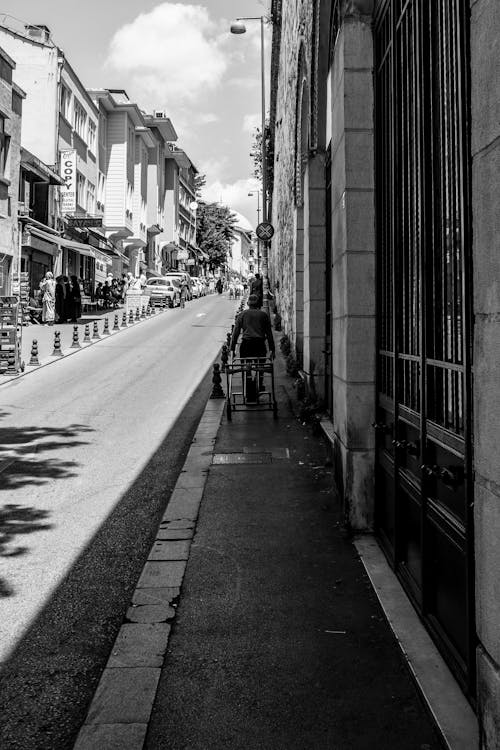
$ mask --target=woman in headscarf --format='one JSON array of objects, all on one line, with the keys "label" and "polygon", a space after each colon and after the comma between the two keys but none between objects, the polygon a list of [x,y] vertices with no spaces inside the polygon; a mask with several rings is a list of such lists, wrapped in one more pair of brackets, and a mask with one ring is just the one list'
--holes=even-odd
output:
[{"label": "woman in headscarf", "polygon": [[71,283],[70,296],[70,316],[72,322],[76,323],[81,316],[82,312],[81,295],[81,291],[79,281],[76,275],[72,275],[70,278]]},{"label": "woman in headscarf", "polygon": [[54,280],[52,272],[48,271],[45,275],[45,277],[39,284],[42,295],[42,321],[46,324],[53,325],[55,317],[55,306],[56,284]]}]

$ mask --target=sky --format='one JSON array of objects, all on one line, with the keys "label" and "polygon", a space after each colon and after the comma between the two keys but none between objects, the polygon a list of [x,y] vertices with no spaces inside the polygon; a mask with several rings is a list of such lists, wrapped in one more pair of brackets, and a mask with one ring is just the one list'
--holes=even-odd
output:
[{"label": "sky", "polygon": [[[249,153],[252,146],[254,127],[261,123],[260,21],[248,21],[246,35],[232,35],[229,31],[231,21],[238,16],[262,16],[268,13],[270,0],[211,0],[164,2],[153,0],[85,0],[0,0],[0,21],[8,23],[9,17],[33,24],[49,26],[54,41],[62,50],[86,88],[124,88],[131,99],[146,111],[164,110],[171,119],[178,134],[178,145],[184,149],[200,172],[206,174],[207,182],[203,198],[223,203],[244,216],[254,229],[257,222],[257,195],[248,196],[248,192],[260,187],[252,177],[253,165]],[[269,93],[270,30],[266,29],[266,99]]]}]

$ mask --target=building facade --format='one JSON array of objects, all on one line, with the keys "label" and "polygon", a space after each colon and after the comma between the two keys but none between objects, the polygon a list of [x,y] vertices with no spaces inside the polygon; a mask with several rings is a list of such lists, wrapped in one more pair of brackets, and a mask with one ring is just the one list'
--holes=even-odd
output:
[{"label": "building facade", "polygon": [[21,152],[21,129],[23,100],[25,96],[24,91],[13,82],[13,72],[15,68],[15,61],[0,47],[0,296],[11,295],[13,280],[17,279],[20,268],[18,223],[17,219],[18,211],[19,179]]},{"label": "building facade", "polygon": [[492,53],[500,38],[500,16],[492,0],[442,0],[438,2],[382,0],[275,0],[272,69],[271,131],[275,157],[272,220],[276,230],[270,253],[270,272],[285,330],[293,342],[311,397],[326,414],[325,430],[332,441],[337,489],[344,505],[346,523],[356,531],[374,531],[411,601],[477,713],[482,748],[497,748],[500,735],[500,546],[499,464],[495,451],[500,429],[500,405],[496,383],[500,355],[499,264],[496,199],[499,181],[499,60]]},{"label": "building facade", "polygon": [[[48,180],[43,179],[40,188],[30,192],[28,209],[23,199],[21,257],[23,272],[28,274],[32,293],[36,289],[40,275],[49,269],[56,274],[81,276],[88,289],[93,285],[95,272],[95,252],[89,245],[86,237],[73,230],[73,219],[94,215],[96,210],[97,164],[97,133],[98,113],[61,49],[52,40],[50,30],[45,26],[26,25],[17,27],[3,22],[0,26],[0,42],[16,62],[15,79],[26,93],[20,143],[28,156],[25,174],[37,163],[43,173],[43,165],[49,169]],[[23,188],[37,180],[24,179]],[[37,224],[33,219],[35,212],[43,220]],[[52,178],[55,173],[62,175],[62,182]]]}]

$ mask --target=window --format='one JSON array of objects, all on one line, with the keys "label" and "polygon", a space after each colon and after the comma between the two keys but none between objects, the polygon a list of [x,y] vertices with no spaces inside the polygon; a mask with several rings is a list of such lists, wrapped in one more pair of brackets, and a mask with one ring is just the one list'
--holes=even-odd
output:
[{"label": "window", "polygon": [[60,93],[60,113],[64,116],[66,120],[70,121],[70,111],[71,97],[71,93],[67,87],[61,84]]},{"label": "window", "polygon": [[0,78],[9,84],[12,84],[12,67],[7,61],[0,57]]},{"label": "window", "polygon": [[95,210],[95,185],[88,181],[87,182],[87,196],[86,209],[89,214],[94,214]]},{"label": "window", "polygon": [[106,149],[107,140],[106,136],[107,120],[105,114],[99,113],[99,143],[102,148]]},{"label": "window", "polygon": [[83,209],[85,205],[85,177],[81,173],[77,172],[77,185],[76,200],[78,205]]},{"label": "window", "polygon": [[87,115],[84,109],[79,102],[75,98],[74,103],[74,128],[78,135],[85,141],[87,135],[86,130],[87,119]]},{"label": "window", "polygon": [[88,132],[88,146],[91,151],[95,154],[96,146],[96,123],[92,120],[89,119]]},{"label": "window", "polygon": [[0,115],[0,176],[3,176],[5,173],[8,158],[10,143],[10,137],[5,132],[5,118]]}]

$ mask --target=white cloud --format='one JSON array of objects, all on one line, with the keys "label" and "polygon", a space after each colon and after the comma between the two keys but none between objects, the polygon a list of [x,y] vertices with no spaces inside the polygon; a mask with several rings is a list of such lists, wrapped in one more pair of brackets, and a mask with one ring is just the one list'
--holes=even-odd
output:
[{"label": "white cloud", "polygon": [[[211,182],[209,181],[203,190],[203,199],[207,201],[219,202],[230,207],[233,210],[238,212],[248,219],[251,226],[255,227],[257,223],[257,195],[248,196],[248,192],[260,189],[260,184],[252,178],[241,179],[231,183],[217,179]],[[210,178],[207,172],[208,181]]]},{"label": "white cloud", "polygon": [[199,122],[202,124],[208,124],[217,122],[220,120],[219,116],[214,113],[202,113],[198,116],[199,118]]},{"label": "white cloud", "polygon": [[141,91],[141,96],[148,105],[164,106],[170,110],[195,102],[202,94],[217,89],[228,66],[229,59],[220,34],[220,28],[210,20],[207,8],[201,6],[164,2],[147,13],[140,14],[132,22],[121,27],[113,36],[110,45],[107,64],[131,79],[134,91]]},{"label": "white cloud", "polygon": [[244,115],[243,122],[243,132],[249,134],[253,136],[255,128],[261,127],[261,113],[255,113],[253,114],[248,114]]}]

